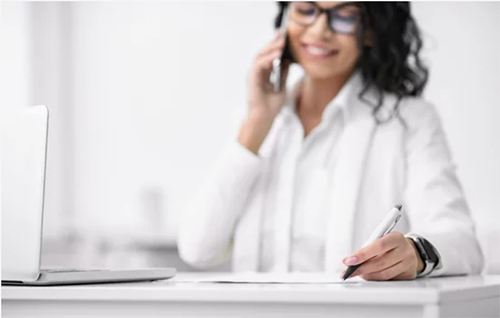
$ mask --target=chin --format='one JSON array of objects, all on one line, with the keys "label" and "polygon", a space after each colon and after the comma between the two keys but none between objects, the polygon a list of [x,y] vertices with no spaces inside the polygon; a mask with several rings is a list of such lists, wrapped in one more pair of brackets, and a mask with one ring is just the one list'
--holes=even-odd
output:
[{"label": "chin", "polygon": [[326,79],[338,77],[346,73],[344,72],[339,72],[334,70],[336,69],[332,67],[316,66],[303,66],[304,70],[308,77],[312,79]]},{"label": "chin", "polygon": [[308,77],[312,79],[326,79],[349,76],[353,71],[354,67],[350,68],[351,67],[339,67],[338,63],[333,64],[313,63],[303,63],[305,64],[300,63]]}]

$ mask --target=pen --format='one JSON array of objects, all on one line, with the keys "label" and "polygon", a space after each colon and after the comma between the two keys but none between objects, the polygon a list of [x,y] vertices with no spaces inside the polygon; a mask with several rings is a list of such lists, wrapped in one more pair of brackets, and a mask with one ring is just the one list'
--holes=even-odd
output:
[{"label": "pen", "polygon": [[[363,246],[364,247],[370,244],[376,240],[390,233],[395,226],[399,220],[401,216],[401,211],[402,205],[398,204],[390,210],[388,214],[382,221],[375,230]],[[362,264],[356,264],[358,265],[349,266],[346,271],[342,279],[345,280]]]}]

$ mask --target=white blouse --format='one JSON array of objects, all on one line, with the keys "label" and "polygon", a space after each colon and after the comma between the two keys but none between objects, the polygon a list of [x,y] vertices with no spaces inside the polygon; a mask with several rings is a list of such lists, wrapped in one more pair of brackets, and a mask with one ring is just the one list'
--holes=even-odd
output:
[{"label": "white blouse", "polygon": [[[293,185],[292,203],[289,207],[292,216],[291,241],[289,271],[323,272],[324,268],[324,252],[326,236],[326,226],[328,215],[325,209],[326,204],[324,188],[327,186],[326,171],[335,169],[337,151],[336,144],[343,130],[344,124],[349,108],[346,102],[345,91],[339,94],[328,104],[323,113],[320,124],[316,127],[305,137],[303,126],[295,111],[296,99],[300,83],[292,93],[292,100],[286,104],[291,114],[290,121],[282,134],[288,137],[283,142],[288,145],[286,156],[293,159],[290,167],[291,181]],[[268,208],[264,213],[264,219],[260,270],[266,272],[277,271],[274,267],[275,255],[273,240],[275,230],[274,219],[275,208]],[[268,195],[269,206],[274,207],[276,196]],[[283,157],[280,162],[276,162],[279,166],[284,164]]]}]

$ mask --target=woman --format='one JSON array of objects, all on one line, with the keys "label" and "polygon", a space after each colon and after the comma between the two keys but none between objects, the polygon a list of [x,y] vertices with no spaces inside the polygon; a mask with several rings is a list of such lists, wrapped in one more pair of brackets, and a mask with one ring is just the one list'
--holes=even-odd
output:
[{"label": "woman", "polygon": [[[208,180],[191,202],[180,228],[178,243],[181,258],[195,266],[206,267],[218,264],[232,255],[234,271],[270,271],[274,272],[305,271],[339,273],[349,265],[362,264],[353,274],[368,280],[398,280],[430,275],[477,274],[483,269],[483,257],[475,233],[475,228],[460,186],[440,121],[434,107],[420,97],[427,81],[427,70],[420,62],[421,38],[408,3],[293,2],[279,4],[289,10],[288,48],[294,61],[302,66],[306,75],[287,92],[276,93],[269,81],[273,60],[280,57],[286,42],[279,33],[258,54],[250,71],[248,113],[242,124],[237,140],[231,144]],[[404,215],[393,232],[367,246],[360,248],[391,207],[401,202],[404,208]],[[285,64],[285,79],[289,64]]]}]

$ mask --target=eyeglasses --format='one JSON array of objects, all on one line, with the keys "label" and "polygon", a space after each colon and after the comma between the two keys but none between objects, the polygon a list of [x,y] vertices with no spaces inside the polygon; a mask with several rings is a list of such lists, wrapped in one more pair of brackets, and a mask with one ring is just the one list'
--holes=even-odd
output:
[{"label": "eyeglasses", "polygon": [[362,8],[360,4],[351,2],[344,3],[329,9],[321,8],[316,2],[291,2],[289,16],[291,20],[301,25],[308,26],[312,25],[322,13],[327,13],[328,25],[332,31],[345,34],[353,34],[357,31],[361,18],[361,12]]}]

